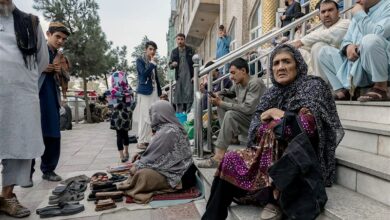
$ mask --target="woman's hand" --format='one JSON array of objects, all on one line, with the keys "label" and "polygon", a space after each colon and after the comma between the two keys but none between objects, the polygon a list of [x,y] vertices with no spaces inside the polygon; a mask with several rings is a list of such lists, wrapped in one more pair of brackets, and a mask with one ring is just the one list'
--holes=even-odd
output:
[{"label": "woman's hand", "polygon": [[266,111],[261,114],[260,118],[262,122],[267,122],[267,121],[279,119],[283,117],[285,112],[281,110],[276,108],[273,108]]},{"label": "woman's hand", "polygon": [[129,172],[131,176],[134,176],[136,172],[137,171],[136,166],[133,165],[130,169]]}]

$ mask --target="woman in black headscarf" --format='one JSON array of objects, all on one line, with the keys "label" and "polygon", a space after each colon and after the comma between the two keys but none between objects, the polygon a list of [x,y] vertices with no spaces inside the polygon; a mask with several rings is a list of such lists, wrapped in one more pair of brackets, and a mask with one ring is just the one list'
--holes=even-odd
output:
[{"label": "woman in black headscarf", "polygon": [[293,138],[292,126],[287,123],[283,123],[287,116],[296,115],[299,120],[312,145],[317,156],[316,160],[320,165],[319,171],[323,178],[318,180],[322,185],[330,186],[334,182],[335,172],[335,148],[341,140],[344,134],[337,112],[330,88],[321,78],[307,75],[307,66],[298,50],[289,45],[280,45],[272,52],[270,67],[273,86],[263,95],[251,122],[248,134],[248,148],[238,151],[228,152],[222,160],[213,183],[205,214],[201,219],[225,219],[227,215],[227,208],[234,198],[245,197],[250,193],[250,199],[256,199],[258,203],[267,204],[262,213],[261,219],[281,219],[282,214],[278,206],[279,192],[275,188],[267,170],[282,157],[285,150]]}]

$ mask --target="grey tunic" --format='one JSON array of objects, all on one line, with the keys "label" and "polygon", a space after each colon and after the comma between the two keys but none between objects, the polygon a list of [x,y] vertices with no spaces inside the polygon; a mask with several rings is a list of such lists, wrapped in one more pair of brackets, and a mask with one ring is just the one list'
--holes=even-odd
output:
[{"label": "grey tunic", "polygon": [[37,65],[32,65],[31,70],[26,67],[23,59],[22,54],[17,45],[14,27],[14,20],[12,15],[7,17],[3,16],[0,17],[1,23],[5,26],[5,31],[0,31],[0,159],[30,159],[40,157],[43,153],[44,147],[41,128],[38,80],[41,73],[47,66],[49,62],[48,51],[44,35],[40,26],[38,30],[38,44]]},{"label": "grey tunic", "polygon": [[194,91],[193,85],[190,72],[190,68],[187,61],[185,49],[179,49],[179,57],[180,61],[179,68],[179,77],[176,83],[174,99],[174,103],[176,104],[193,103]]},{"label": "grey tunic", "polygon": [[233,85],[228,92],[236,95],[236,98],[234,100],[228,99],[225,97],[220,105],[217,109],[219,119],[221,127],[216,143],[216,148],[227,149],[231,141],[233,136],[242,135],[247,136],[249,128],[253,113],[255,112],[256,108],[260,101],[261,97],[264,93],[266,89],[265,85],[260,78],[254,77],[249,81],[247,86],[237,85]]}]

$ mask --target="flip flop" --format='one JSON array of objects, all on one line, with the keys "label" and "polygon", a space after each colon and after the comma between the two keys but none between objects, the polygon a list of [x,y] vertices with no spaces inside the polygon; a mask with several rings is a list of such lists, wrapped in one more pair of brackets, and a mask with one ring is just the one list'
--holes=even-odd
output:
[{"label": "flip flop", "polygon": [[66,205],[76,205],[81,204],[77,201],[73,202],[70,202],[60,203],[56,205],[52,205],[41,208],[36,209],[36,214],[38,215],[43,212],[55,209],[58,209],[64,207]]},{"label": "flip flop", "polygon": [[85,181],[71,181],[73,182],[69,182],[69,184],[65,185],[61,185],[56,187],[52,192],[53,195],[59,195],[63,194],[66,190],[69,190],[79,192],[85,192],[87,188],[87,182]]},{"label": "flip flop", "polygon": [[65,193],[60,196],[50,196],[49,199],[49,205],[53,205],[62,203],[76,201],[80,201],[84,199],[84,193],[80,193],[69,191],[65,191]]},{"label": "flip flop", "polygon": [[84,205],[80,204],[67,204],[62,207],[52,208],[39,212],[40,218],[47,218],[59,216],[64,216],[73,215],[81,212],[85,210],[85,209]]}]

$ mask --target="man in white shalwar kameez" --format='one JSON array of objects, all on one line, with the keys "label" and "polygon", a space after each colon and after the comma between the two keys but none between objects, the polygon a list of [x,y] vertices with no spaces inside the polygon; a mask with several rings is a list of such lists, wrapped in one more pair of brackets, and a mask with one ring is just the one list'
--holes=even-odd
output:
[{"label": "man in white shalwar kameez", "polygon": [[137,147],[141,149],[145,149],[150,141],[152,134],[152,132],[149,111],[150,108],[153,103],[159,100],[159,96],[162,94],[157,72],[157,67],[156,56],[157,45],[152,41],[150,41],[145,43],[145,53],[143,57],[139,57],[136,61],[137,72],[138,74],[137,97],[137,105],[134,116],[136,121],[138,122],[138,143]]},{"label": "man in white shalwar kameez", "polygon": [[25,186],[30,184],[30,172],[32,159],[39,157],[44,153],[44,146],[41,125],[38,80],[43,70],[45,70],[49,62],[48,51],[43,31],[40,26],[38,18],[22,12],[15,7],[11,0],[0,0],[0,141],[0,159],[3,167],[2,172],[2,190],[0,198],[0,212],[3,212],[13,217],[24,217],[30,215],[30,211],[19,203],[13,191],[14,185]]},{"label": "man in white shalwar kameez", "polygon": [[292,42],[292,45],[298,48],[308,51],[311,55],[311,59],[310,59],[314,75],[321,76],[326,79],[326,76],[321,68],[319,68],[319,59],[321,59],[319,52],[322,47],[327,46],[339,48],[344,37],[348,29],[350,21],[347,19],[340,19],[339,14],[338,4],[333,0],[323,0],[320,5],[320,19],[323,25],[323,26],[299,39]]}]

